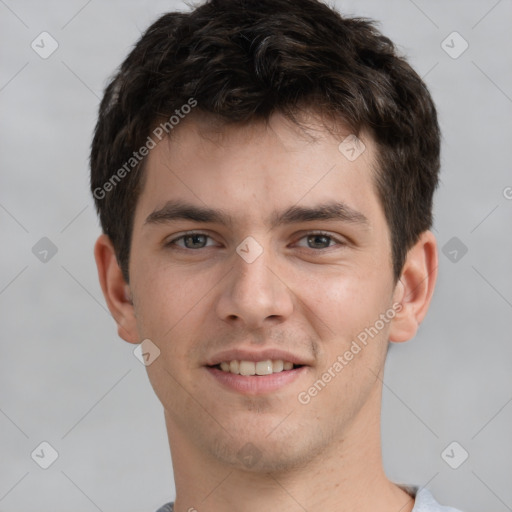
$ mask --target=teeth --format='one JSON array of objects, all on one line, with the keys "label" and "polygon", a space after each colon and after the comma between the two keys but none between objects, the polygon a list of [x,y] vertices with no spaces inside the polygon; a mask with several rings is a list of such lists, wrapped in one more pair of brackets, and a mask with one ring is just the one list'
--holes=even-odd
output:
[{"label": "teeth", "polygon": [[283,371],[284,367],[284,362],[281,360],[276,360],[272,362],[272,371],[275,373]]},{"label": "teeth", "polygon": [[262,375],[267,375],[293,369],[293,363],[288,361],[278,360],[267,360],[255,362],[251,361],[237,360],[225,361],[220,363],[220,368],[222,371],[245,376]]},{"label": "teeth", "polygon": [[242,375],[246,376],[255,375],[256,371],[256,366],[254,362],[246,361],[240,361],[239,366],[239,374]]},{"label": "teeth", "polygon": [[261,361],[257,362],[255,366],[256,374],[259,375],[268,375],[273,373],[273,365],[271,360],[267,360],[265,361]]}]

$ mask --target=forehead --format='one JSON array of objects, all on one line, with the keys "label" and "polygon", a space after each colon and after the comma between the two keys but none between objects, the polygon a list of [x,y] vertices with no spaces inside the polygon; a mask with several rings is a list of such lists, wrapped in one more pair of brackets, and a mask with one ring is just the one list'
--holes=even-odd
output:
[{"label": "forehead", "polygon": [[175,207],[178,202],[221,213],[215,220],[223,219],[225,224],[246,224],[257,219],[270,227],[275,227],[284,215],[284,208],[293,217],[292,206],[295,210],[319,205],[344,206],[348,217],[356,218],[371,226],[382,213],[374,185],[375,147],[369,135],[361,134],[358,139],[340,125],[332,133],[325,128],[321,118],[310,116],[306,126],[298,126],[279,114],[274,114],[267,123],[259,122],[226,125],[192,116],[183,120],[170,137],[161,141],[148,155],[145,167],[145,183],[137,205],[135,223],[141,225],[149,218],[168,204]]}]

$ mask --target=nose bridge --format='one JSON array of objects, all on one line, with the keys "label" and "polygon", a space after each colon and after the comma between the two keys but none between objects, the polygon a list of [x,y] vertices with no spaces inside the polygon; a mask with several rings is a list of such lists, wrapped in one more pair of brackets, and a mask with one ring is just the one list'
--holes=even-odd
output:
[{"label": "nose bridge", "polygon": [[229,273],[227,285],[223,288],[218,303],[218,314],[223,320],[232,321],[237,320],[253,327],[259,327],[268,317],[285,317],[289,315],[293,308],[289,290],[277,276],[276,267],[276,260],[271,251],[270,244],[263,242],[263,237],[258,237],[262,244],[250,235],[240,243],[233,258],[233,271]]},{"label": "nose bridge", "polygon": [[270,297],[273,293],[273,285],[269,276],[275,277],[270,271],[272,264],[272,258],[268,246],[264,249],[259,250],[249,243],[241,244],[237,249],[237,257],[234,264],[235,270],[235,292],[244,296],[248,295],[248,292],[252,291],[251,296]]}]

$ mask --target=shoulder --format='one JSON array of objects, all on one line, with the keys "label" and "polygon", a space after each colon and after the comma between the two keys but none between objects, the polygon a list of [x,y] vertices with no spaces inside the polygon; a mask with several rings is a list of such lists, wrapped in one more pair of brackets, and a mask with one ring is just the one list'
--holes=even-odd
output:
[{"label": "shoulder", "polygon": [[173,512],[173,503],[167,503],[158,509],[156,512]]},{"label": "shoulder", "polygon": [[[440,505],[435,499],[432,494],[428,489],[411,486],[401,486],[408,492],[415,497],[415,503],[412,512],[463,512],[452,507]],[[173,512],[173,503],[167,503],[158,509],[156,512]]]},{"label": "shoulder", "polygon": [[452,507],[440,505],[433,496],[431,492],[427,489],[423,488],[421,489],[415,488],[415,503],[412,512],[461,512],[460,510]]}]

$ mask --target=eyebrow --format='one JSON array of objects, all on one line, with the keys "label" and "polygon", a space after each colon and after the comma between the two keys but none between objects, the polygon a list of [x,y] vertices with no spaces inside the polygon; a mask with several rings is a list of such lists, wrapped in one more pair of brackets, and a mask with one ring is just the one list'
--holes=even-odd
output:
[{"label": "eyebrow", "polygon": [[[339,201],[332,201],[311,207],[292,206],[282,212],[274,211],[267,221],[267,225],[272,229],[282,225],[323,220],[333,220],[360,225],[365,228],[369,228],[370,223],[367,217],[360,212]],[[212,223],[232,227],[234,223],[234,218],[223,210],[194,205],[182,201],[170,200],[162,207],[154,211],[146,218],[145,223],[150,225],[170,222],[181,219],[202,223]]]}]

